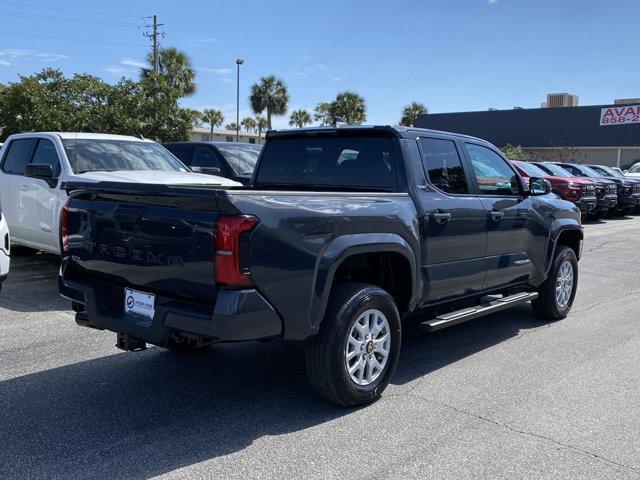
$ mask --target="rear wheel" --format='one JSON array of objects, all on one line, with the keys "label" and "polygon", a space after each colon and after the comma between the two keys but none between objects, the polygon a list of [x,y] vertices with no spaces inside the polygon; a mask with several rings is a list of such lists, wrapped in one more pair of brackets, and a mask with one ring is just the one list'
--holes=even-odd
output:
[{"label": "rear wheel", "polygon": [[565,318],[571,309],[575,297],[578,281],[578,265],[575,253],[572,249],[564,245],[558,245],[554,257],[550,271],[548,276],[544,283],[538,288],[538,298],[532,302],[532,307],[535,313],[542,317],[556,320]]},{"label": "rear wheel", "polygon": [[374,401],[380,397],[395,370],[399,356],[401,337],[401,328],[399,314],[394,301],[388,293],[377,286],[355,283],[348,283],[338,287],[332,295],[318,335],[306,348],[306,360],[308,376],[313,387],[322,397],[331,402],[346,406],[363,405]]}]

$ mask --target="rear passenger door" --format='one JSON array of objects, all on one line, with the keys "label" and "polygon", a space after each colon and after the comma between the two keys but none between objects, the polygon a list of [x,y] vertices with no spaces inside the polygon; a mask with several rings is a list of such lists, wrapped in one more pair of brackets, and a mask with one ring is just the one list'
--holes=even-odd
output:
[{"label": "rear passenger door", "polygon": [[0,202],[12,237],[16,239],[24,239],[27,226],[24,221],[25,212],[20,202],[21,194],[21,188],[25,167],[30,162],[37,139],[29,138],[20,138],[12,140],[6,147],[2,164],[3,179],[0,191]]},{"label": "rear passenger door", "polygon": [[533,210],[531,197],[525,197],[520,178],[515,169],[504,157],[495,150],[479,143],[464,142],[464,148],[471,170],[474,187],[486,211],[487,246],[486,251],[486,268],[487,272],[484,287],[488,289],[527,281],[533,272],[530,254],[531,247],[533,243],[531,211]]},{"label": "rear passenger door", "polygon": [[418,196],[425,213],[422,224],[425,248],[423,255],[423,264],[428,282],[427,302],[431,303],[443,301],[449,298],[475,294],[482,290],[485,273],[486,221],[485,211],[481,201],[472,190],[468,168],[460,151],[460,145],[454,140],[444,137],[424,137],[417,140],[427,180],[427,184],[419,185]]}]

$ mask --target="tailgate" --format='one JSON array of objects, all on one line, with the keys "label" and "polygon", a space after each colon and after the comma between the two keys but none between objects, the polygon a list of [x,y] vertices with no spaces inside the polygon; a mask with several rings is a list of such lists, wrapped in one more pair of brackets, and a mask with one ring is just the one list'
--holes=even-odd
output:
[{"label": "tailgate", "polygon": [[70,258],[71,279],[95,285],[100,283],[114,287],[127,287],[172,298],[189,300],[207,304],[214,304],[216,293],[214,278],[214,229],[219,213],[214,191],[206,188],[192,191],[184,188],[174,189],[164,186],[138,186],[129,192],[117,186],[98,186],[68,188],[71,198],[67,208],[67,244],[65,256]]}]

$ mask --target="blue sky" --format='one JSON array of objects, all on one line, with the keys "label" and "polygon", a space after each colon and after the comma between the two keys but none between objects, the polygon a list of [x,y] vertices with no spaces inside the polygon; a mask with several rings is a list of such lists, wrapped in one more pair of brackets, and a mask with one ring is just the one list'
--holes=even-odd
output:
[{"label": "blue sky", "polygon": [[[441,112],[539,106],[548,92],[568,91],[579,95],[581,105],[607,103],[618,97],[640,97],[640,64],[637,50],[640,43],[640,0],[546,0],[382,1],[376,0],[270,1],[132,1],[112,0],[108,2],[17,0],[0,2],[0,83],[15,80],[18,74],[30,74],[50,65],[67,73],[88,72],[115,83],[121,75],[134,76],[151,43],[142,35],[145,16],[157,14],[165,32],[162,45],[179,47],[189,53],[198,72],[198,93],[182,102],[193,108],[215,107],[223,110],[229,122],[235,119],[235,58],[245,58],[241,73],[241,117],[249,114],[247,98],[250,84],[262,75],[274,73],[286,80],[291,96],[290,108],[312,109],[318,102],[332,99],[340,90],[355,90],[367,99],[368,123],[397,123],[402,107],[414,99],[425,103],[432,112]],[[285,126],[286,118],[275,120],[275,126]]]}]

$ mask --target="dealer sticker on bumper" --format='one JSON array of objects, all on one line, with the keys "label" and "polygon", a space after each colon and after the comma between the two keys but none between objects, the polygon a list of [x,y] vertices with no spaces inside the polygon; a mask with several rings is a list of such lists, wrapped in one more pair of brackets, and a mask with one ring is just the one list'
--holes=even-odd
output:
[{"label": "dealer sticker on bumper", "polygon": [[155,312],[155,296],[156,295],[137,291],[132,289],[126,288],[125,290],[124,305],[124,309],[126,313],[131,313],[144,316],[148,318],[153,319]]}]

